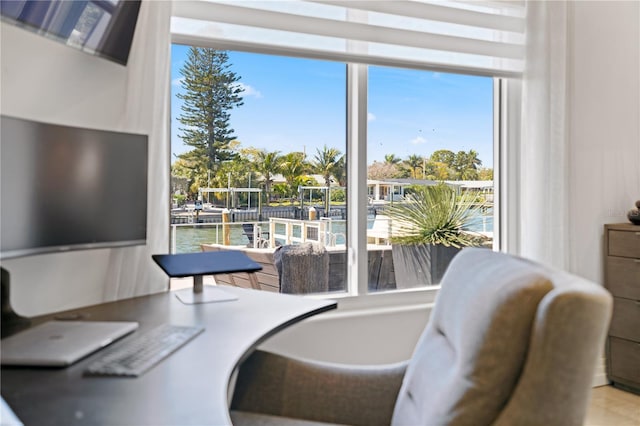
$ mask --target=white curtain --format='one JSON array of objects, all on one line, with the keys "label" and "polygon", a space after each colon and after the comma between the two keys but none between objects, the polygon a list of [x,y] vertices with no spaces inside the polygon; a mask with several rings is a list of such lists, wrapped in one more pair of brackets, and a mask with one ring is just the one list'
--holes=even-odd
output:
[{"label": "white curtain", "polygon": [[568,222],[570,213],[568,191],[569,183],[567,103],[567,5],[564,1],[528,1],[527,5],[526,48],[525,70],[523,76],[520,159],[520,185],[518,193],[520,204],[520,239],[520,255],[560,268],[569,269],[568,247],[570,238]]},{"label": "white curtain", "polygon": [[147,245],[111,250],[108,273],[104,287],[104,300],[119,299],[162,291],[168,288],[169,278],[152,261],[151,254],[168,253],[169,247],[169,220],[168,209],[170,186],[169,178],[170,144],[169,108],[170,104],[170,25],[171,1],[144,1],[141,7],[133,46],[127,66],[126,96],[122,118],[123,127],[128,131],[148,134],[148,184]]}]

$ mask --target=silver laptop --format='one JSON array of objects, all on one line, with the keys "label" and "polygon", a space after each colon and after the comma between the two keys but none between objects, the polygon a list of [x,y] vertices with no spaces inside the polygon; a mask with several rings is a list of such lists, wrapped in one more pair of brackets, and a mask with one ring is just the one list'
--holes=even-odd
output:
[{"label": "silver laptop", "polygon": [[71,364],[122,337],[138,328],[138,322],[112,321],[50,321],[4,339],[0,340],[0,356],[2,365],[43,366],[66,366]]}]

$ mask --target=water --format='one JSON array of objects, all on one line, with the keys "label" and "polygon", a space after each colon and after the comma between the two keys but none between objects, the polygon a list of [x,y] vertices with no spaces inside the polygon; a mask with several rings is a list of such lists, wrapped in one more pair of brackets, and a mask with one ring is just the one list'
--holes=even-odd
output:
[{"label": "water", "polygon": [[[222,242],[222,227],[194,226],[180,226],[176,228],[175,243],[175,253],[192,253],[201,251],[200,245],[219,242]],[[244,244],[248,244],[248,239],[243,233],[241,228],[232,227],[230,239],[232,245]]]},{"label": "water", "polygon": [[473,219],[467,228],[469,231],[480,232],[486,232],[493,233],[493,216],[492,211],[490,214],[479,216]]},{"label": "water", "polygon": [[[201,251],[200,244],[223,243],[222,225],[207,224],[194,225],[192,224],[175,226],[176,231],[175,240],[175,253],[192,253]],[[493,232],[493,214],[491,209],[486,215],[480,216],[469,225],[469,230],[479,232]],[[243,229],[240,223],[233,223],[229,225],[230,229],[230,245],[247,245],[250,241],[244,234]],[[346,221],[338,220],[333,220],[329,231],[335,236],[335,245],[344,245],[346,242]],[[285,224],[276,224],[276,234],[285,234]],[[294,227],[292,234],[295,237],[300,237],[300,227]],[[368,216],[368,228],[373,227],[374,215]],[[263,233],[268,232],[268,224],[266,223],[260,225]],[[285,242],[282,240],[277,240],[281,245]]]},{"label": "water", "polygon": [[[201,251],[200,244],[223,243],[222,224],[203,224],[195,225],[191,224],[189,225],[178,225],[171,228],[176,230],[175,235],[175,253],[191,253]],[[246,245],[250,242],[243,230],[241,223],[233,223],[229,225],[230,231],[230,245]],[[344,245],[346,242],[346,221],[332,221],[330,227],[329,231],[335,235],[335,245]],[[281,223],[276,223],[275,228],[276,234],[285,234],[285,225]],[[301,227],[293,227],[291,236],[301,238]],[[269,231],[268,223],[260,224],[263,234]],[[276,243],[285,244],[284,240],[276,238]],[[173,231],[171,237],[174,238]]]}]

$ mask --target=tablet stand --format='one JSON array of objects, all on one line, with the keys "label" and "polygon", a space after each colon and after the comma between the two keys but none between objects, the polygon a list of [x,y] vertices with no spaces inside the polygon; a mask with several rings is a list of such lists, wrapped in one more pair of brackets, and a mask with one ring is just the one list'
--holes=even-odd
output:
[{"label": "tablet stand", "polygon": [[203,286],[203,275],[228,274],[239,272],[247,272],[254,281],[253,273],[262,269],[260,265],[249,258],[246,254],[239,251],[219,251],[217,252],[205,252],[159,255],[152,255],[153,260],[165,271],[169,277],[175,278],[192,276],[194,282],[193,289],[178,290],[175,295],[185,304],[193,304],[217,302],[236,300],[237,296],[216,286]]}]

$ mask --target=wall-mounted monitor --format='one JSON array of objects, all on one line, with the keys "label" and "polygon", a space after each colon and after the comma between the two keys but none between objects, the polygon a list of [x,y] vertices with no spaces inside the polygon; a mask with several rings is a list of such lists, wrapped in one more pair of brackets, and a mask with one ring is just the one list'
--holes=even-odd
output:
[{"label": "wall-mounted monitor", "polygon": [[3,0],[0,4],[0,11],[3,21],[17,25],[86,52],[106,58],[126,66],[134,34],[141,0],[13,0],[7,1]]},{"label": "wall-mounted monitor", "polygon": [[5,116],[0,117],[0,259],[4,259],[35,254],[84,249],[129,246],[146,244],[147,228],[147,185],[148,139],[147,135],[80,128],[38,122]]}]

